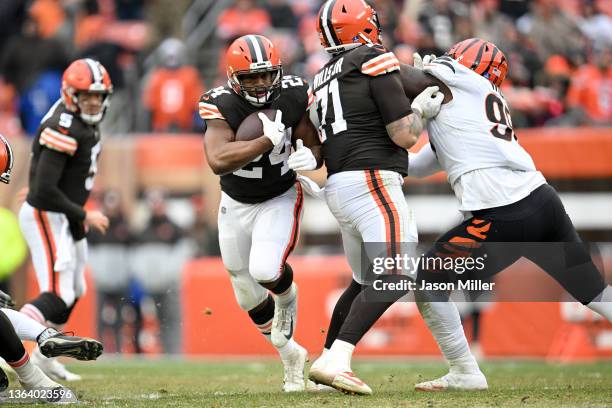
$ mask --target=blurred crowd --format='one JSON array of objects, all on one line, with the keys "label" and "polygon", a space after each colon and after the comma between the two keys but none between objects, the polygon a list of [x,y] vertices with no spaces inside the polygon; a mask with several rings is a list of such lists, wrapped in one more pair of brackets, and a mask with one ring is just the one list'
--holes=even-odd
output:
[{"label": "blurred crowd", "polygon": [[[0,132],[12,135],[34,133],[42,116],[59,96],[62,71],[72,59],[88,56],[100,60],[108,69],[115,87],[112,105],[102,130],[113,135],[123,135],[135,132],[200,132],[202,125],[195,108],[198,97],[205,89],[225,84],[224,51],[231,41],[240,35],[257,33],[269,36],[280,48],[286,72],[311,78],[328,57],[320,46],[315,24],[320,0],[1,0],[0,5]],[[384,44],[404,62],[412,63],[412,52],[442,54],[455,42],[474,36],[492,41],[502,49],[509,60],[510,70],[503,90],[512,109],[515,127],[605,125],[612,124],[612,0],[372,0],[383,26]]]}]

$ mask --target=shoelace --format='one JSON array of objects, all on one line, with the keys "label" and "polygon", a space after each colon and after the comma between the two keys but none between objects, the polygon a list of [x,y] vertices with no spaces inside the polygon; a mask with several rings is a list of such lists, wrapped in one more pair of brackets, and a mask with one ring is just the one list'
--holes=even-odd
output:
[{"label": "shoelace", "polygon": [[65,331],[67,332],[61,331],[63,332],[59,332],[52,336],[53,337],[65,336],[68,337],[73,337],[75,336],[75,332],[73,331]]}]

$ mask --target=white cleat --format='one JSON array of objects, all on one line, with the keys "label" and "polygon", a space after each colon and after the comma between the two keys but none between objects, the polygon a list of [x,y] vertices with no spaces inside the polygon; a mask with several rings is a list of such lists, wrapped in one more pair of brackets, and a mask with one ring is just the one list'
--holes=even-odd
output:
[{"label": "white cleat", "polygon": [[295,295],[293,300],[286,305],[280,305],[277,299],[275,303],[274,317],[271,329],[271,343],[277,348],[284,347],[293,336],[294,330],[296,326],[297,316],[297,285],[293,282],[292,284],[295,290]]},{"label": "white cleat", "polygon": [[283,360],[284,369],[283,392],[299,392],[305,390],[304,373],[305,365],[308,359],[308,354],[306,350],[296,343],[296,347],[291,354],[290,358],[286,360]]},{"label": "white cleat", "polygon": [[336,389],[330,386],[329,386],[322,384],[318,384],[310,380],[307,380],[306,387],[306,391],[310,392],[323,393],[334,392],[338,392],[340,391]]},{"label": "white cleat", "polygon": [[486,378],[483,373],[473,374],[453,373],[449,373],[437,379],[420,383],[415,385],[415,390],[422,391],[483,391],[488,389],[488,386]]},{"label": "white cleat", "polygon": [[311,367],[309,373],[309,379],[316,384],[334,388],[335,389],[347,394],[370,395],[372,394],[372,390],[366,383],[361,380],[350,370],[346,371],[332,369],[326,366],[322,358],[319,358]]},{"label": "white cleat", "polygon": [[43,355],[37,347],[31,354],[31,362],[40,368],[45,374],[53,379],[60,381],[79,381],[83,378],[79,375],[68,371],[66,367],[55,358],[48,358]]}]

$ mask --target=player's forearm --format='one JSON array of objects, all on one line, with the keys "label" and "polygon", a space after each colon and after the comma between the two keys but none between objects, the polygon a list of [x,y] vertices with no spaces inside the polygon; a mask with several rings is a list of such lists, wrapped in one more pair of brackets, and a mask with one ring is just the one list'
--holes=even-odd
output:
[{"label": "player's forearm", "polygon": [[37,191],[39,196],[45,197],[45,200],[48,204],[47,210],[64,213],[69,219],[81,221],[85,219],[85,211],[82,206],[72,201],[55,185],[46,184],[38,187]]},{"label": "player's forearm", "polygon": [[417,141],[425,126],[425,122],[421,117],[421,116],[415,113],[412,113],[389,124],[386,127],[388,133],[393,142],[400,147],[407,149],[413,146]]},{"label": "player's forearm", "polygon": [[226,143],[216,149],[212,155],[209,155],[209,164],[214,173],[218,175],[222,175],[232,172],[241,168],[252,161],[258,156],[270,150],[273,146],[268,138],[263,136],[259,138],[249,141],[239,141]]},{"label": "player's forearm", "polygon": [[41,154],[36,172],[35,182],[30,187],[29,197],[33,197],[37,198],[44,197],[45,205],[44,209],[52,211],[64,213],[69,219],[76,220],[83,220],[85,217],[85,211],[81,205],[72,201],[58,186],[60,180],[63,172],[67,156],[61,153],[44,149]]},{"label": "player's forearm", "polygon": [[432,149],[429,143],[418,152],[409,154],[408,167],[408,176],[421,178],[429,176],[442,170],[435,154]]}]

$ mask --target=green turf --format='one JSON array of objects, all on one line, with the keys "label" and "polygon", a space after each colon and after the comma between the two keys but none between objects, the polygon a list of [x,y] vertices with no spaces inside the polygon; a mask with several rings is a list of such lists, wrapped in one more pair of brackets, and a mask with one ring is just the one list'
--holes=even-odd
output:
[{"label": "green turf", "polygon": [[284,394],[280,391],[282,376],[281,364],[271,360],[222,363],[162,360],[102,360],[95,363],[77,364],[69,366],[85,378],[82,382],[70,385],[77,394],[82,406],[127,407],[367,407],[545,407],[612,407],[612,362],[602,362],[594,364],[554,365],[537,362],[488,362],[481,365],[489,381],[490,391],[475,393],[426,393],[412,391],[412,385],[424,379],[431,379],[446,373],[443,363],[364,361],[354,363],[354,371],[373,388],[375,395],[368,397],[348,396],[338,393],[333,394],[309,393]]}]

